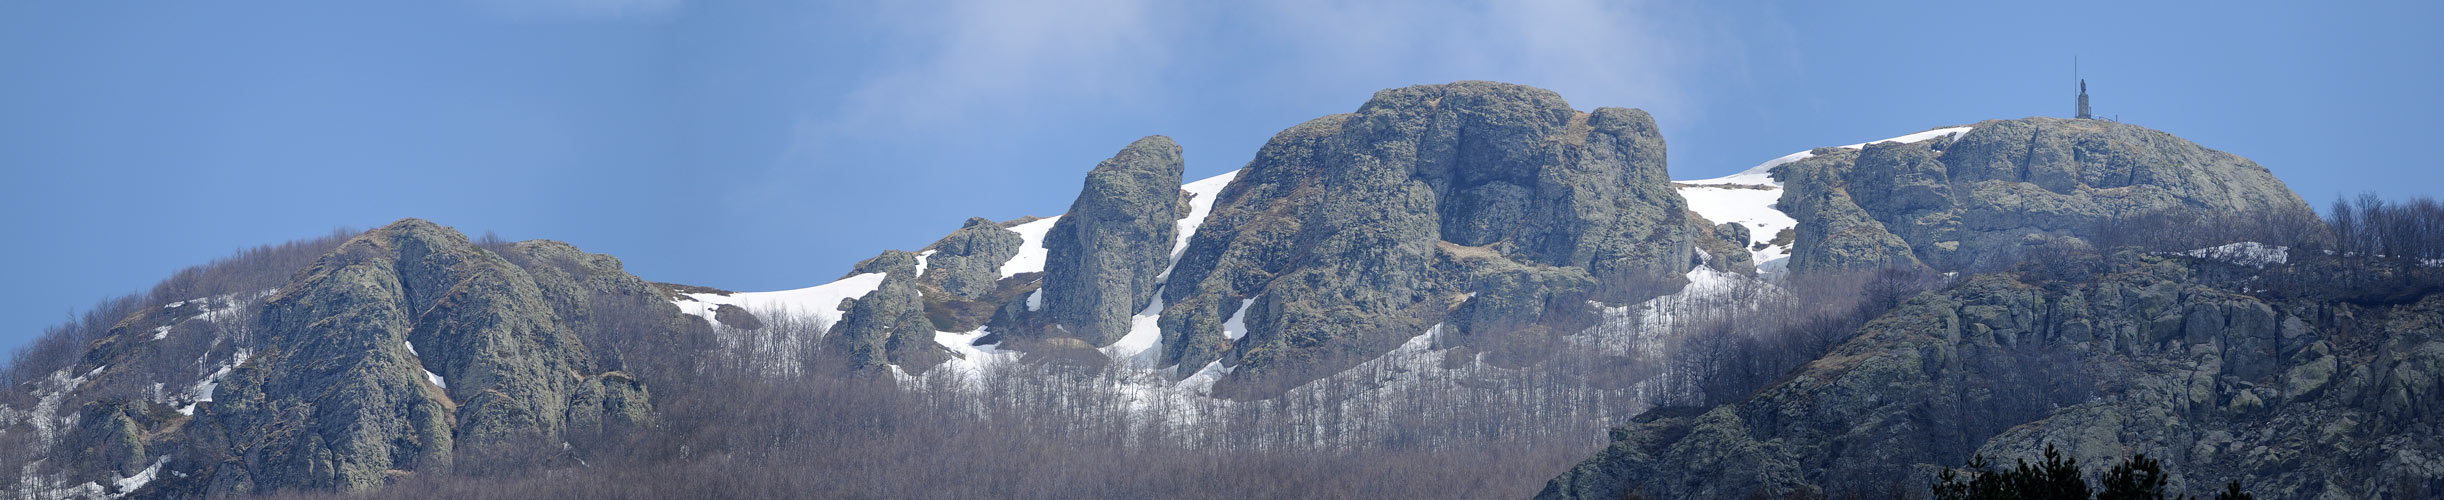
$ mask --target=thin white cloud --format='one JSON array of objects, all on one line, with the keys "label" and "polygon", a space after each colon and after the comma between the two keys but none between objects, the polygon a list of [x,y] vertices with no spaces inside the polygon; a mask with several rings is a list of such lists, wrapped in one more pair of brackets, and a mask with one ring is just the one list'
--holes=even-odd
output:
[{"label": "thin white cloud", "polygon": [[496,17],[515,20],[660,20],[676,14],[684,5],[684,0],[465,0],[480,12]]},{"label": "thin white cloud", "polygon": [[1630,106],[1677,114],[1688,112],[1693,100],[1683,84],[1697,59],[1716,53],[1723,40],[1712,40],[1686,21],[1687,14],[1648,2],[1583,0],[1539,0],[1512,2],[1372,2],[1341,0],[1267,0],[1261,4],[1269,36],[1296,47],[1284,70],[1295,77],[1388,87],[1422,82],[1370,81],[1385,75],[1418,75],[1448,80],[1473,79],[1499,80],[1545,87],[1561,93],[1579,107]]},{"label": "thin white cloud", "polygon": [[950,0],[896,4],[877,14],[876,26],[881,28],[878,60],[893,61],[844,97],[829,133],[930,127],[948,121],[1003,118],[1033,110],[1033,106],[1089,100],[1108,101],[1140,98],[1159,83],[1154,78],[1169,62],[1177,41],[1164,35],[1165,2],[1138,0],[1091,0],[1064,2],[1025,0]]},{"label": "thin white cloud", "polygon": [[[1688,10],[1643,1],[1535,0],[1512,2],[1440,1],[1268,0],[1215,4],[1142,0],[937,0],[888,6],[837,23],[873,31],[866,49],[880,65],[842,70],[862,77],[825,113],[808,113],[796,127],[785,163],[812,161],[810,153],[858,141],[959,127],[999,127],[1076,114],[1079,106],[1167,107],[1172,100],[1220,98],[1265,101],[1290,93],[1332,93],[1459,80],[1495,80],[1541,86],[1561,93],[1582,109],[1604,106],[1638,107],[1681,120],[1697,113],[1686,82],[1704,58],[1730,55],[1728,33],[1707,33]],[[1228,86],[1202,86],[1201,92],[1237,92],[1245,95],[1190,95],[1178,90],[1183,78],[1228,79]]]}]

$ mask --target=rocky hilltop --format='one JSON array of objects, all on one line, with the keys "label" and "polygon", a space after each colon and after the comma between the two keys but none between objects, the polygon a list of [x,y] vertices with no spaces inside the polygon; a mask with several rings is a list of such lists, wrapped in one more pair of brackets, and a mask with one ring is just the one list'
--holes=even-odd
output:
[{"label": "rocky hilltop", "polygon": [[1923,266],[1948,271],[2009,268],[2028,248],[2054,238],[2084,239],[2099,222],[2181,208],[2217,213],[2263,213],[2286,217],[2314,217],[2308,205],[2265,168],[2244,158],[2206,148],[2160,131],[2123,123],[2041,118],[1981,121],[1961,133],[1933,140],[1873,143],[1856,148],[1819,148],[1802,159],[1773,168],[1773,177],[1785,187],[1778,206],[1799,221],[1789,268],[1796,271],[1872,269],[1889,265]]},{"label": "rocky hilltop", "polygon": [[[116,478],[145,477],[148,497],[187,497],[238,495],[296,489],[353,491],[377,487],[398,476],[486,465],[494,456],[533,460],[533,451],[560,448],[566,442],[636,431],[652,424],[652,399],[646,382],[628,371],[627,350],[705,330],[700,322],[680,314],[661,290],[623,271],[619,260],[548,240],[480,246],[454,230],[409,218],[350,239],[278,288],[251,296],[208,298],[150,307],[118,325],[70,369],[51,400],[87,400],[77,417],[63,422],[33,421],[37,429],[65,423],[56,458],[70,461],[69,490],[16,491],[34,497],[99,495]],[[223,359],[223,368],[200,379],[187,394],[169,393],[137,371],[163,363],[173,335],[212,335],[209,358]],[[150,397],[130,398],[98,394],[128,383],[154,383]]]}]

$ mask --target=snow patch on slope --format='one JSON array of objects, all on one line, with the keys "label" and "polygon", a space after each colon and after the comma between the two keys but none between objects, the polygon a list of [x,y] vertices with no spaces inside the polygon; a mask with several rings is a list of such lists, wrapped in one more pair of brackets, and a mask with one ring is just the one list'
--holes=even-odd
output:
[{"label": "snow patch on slope", "polygon": [[[1773,159],[1735,174],[1711,179],[1675,181],[1678,192],[1688,201],[1690,209],[1713,223],[1736,223],[1748,229],[1750,241],[1746,245],[1761,274],[1776,275],[1787,269],[1790,244],[1770,244],[1782,231],[1796,228],[1796,221],[1776,206],[1783,185],[1771,177],[1772,168],[1813,157],[1812,150],[1798,152]],[[1935,129],[1871,142],[1839,146],[1848,149],[1860,149],[1869,144],[1891,142],[1908,144],[1941,138],[1956,138],[1974,129],[1966,126]]]},{"label": "snow patch on slope", "polygon": [[111,495],[111,499],[122,497],[140,488],[154,480],[168,460],[169,456],[164,456],[157,459],[145,469],[133,475],[123,478],[119,478],[114,481],[119,493]]},{"label": "snow patch on slope", "polygon": [[1003,278],[1013,277],[1018,274],[1043,271],[1047,257],[1047,251],[1044,245],[1044,237],[1055,224],[1060,216],[1053,216],[1017,225],[1009,228],[1021,235],[1023,242],[1018,253],[1010,260],[1002,264],[1000,273]]},{"label": "snow patch on slope", "polygon": [[420,369],[427,380],[437,386],[446,389],[448,386],[444,378],[427,369],[422,368],[424,363],[411,341],[402,343],[412,356],[415,357]]},{"label": "snow patch on slope", "polygon": [[718,325],[714,318],[714,310],[720,305],[734,305],[748,310],[811,317],[826,325],[837,323],[842,313],[837,307],[843,299],[861,297],[879,287],[886,273],[866,273],[852,276],[828,283],[811,287],[784,291],[734,293],[726,295],[710,293],[696,293],[682,294],[688,299],[675,302],[684,313],[699,316]]},{"label": "snow patch on slope", "polygon": [[[1710,179],[1686,181],[1675,181],[1684,184],[1732,184],[1780,186],[1779,182],[1772,179],[1771,171],[1774,167],[1807,159],[1813,156],[1812,149],[1785,155],[1731,175]],[[1974,127],[1963,126],[1937,129],[1894,137],[1876,141],[1839,146],[1841,148],[1857,150],[1867,145],[1886,142],[1891,142],[1907,144],[1948,137],[1958,137],[1971,131]]]},{"label": "snow patch on slope", "polygon": [[1244,317],[1254,299],[1244,299],[1242,303],[1228,318],[1223,325],[1225,338],[1235,341],[1246,335],[1247,329],[1244,323]]},{"label": "snow patch on slope", "polygon": [[2288,247],[2268,245],[2255,242],[2239,242],[2182,252],[2189,257],[2215,260],[2240,265],[2262,268],[2268,265],[2280,265],[2288,262]]},{"label": "snow patch on slope", "polygon": [[1716,223],[1734,223],[1748,229],[1749,241],[1743,246],[1752,253],[1752,260],[1762,268],[1768,263],[1781,264],[1791,251],[1789,243],[1774,245],[1770,243],[1781,231],[1795,229],[1796,220],[1777,208],[1776,202],[1782,192],[1780,188],[1764,189],[1694,185],[1684,185],[1677,189],[1688,203],[1690,209],[1709,221]]}]

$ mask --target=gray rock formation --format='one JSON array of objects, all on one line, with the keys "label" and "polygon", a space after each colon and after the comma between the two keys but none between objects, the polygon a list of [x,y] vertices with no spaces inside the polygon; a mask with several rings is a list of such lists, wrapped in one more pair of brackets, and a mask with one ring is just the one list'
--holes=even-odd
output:
[{"label": "gray rock formation", "polygon": [[[261,349],[223,380],[188,430],[228,444],[229,462],[200,457],[197,463],[216,464],[208,492],[236,494],[289,488],[355,490],[377,486],[398,470],[450,469],[455,449],[484,450],[553,441],[572,431],[615,423],[630,428],[646,425],[650,408],[643,386],[596,355],[578,332],[594,301],[625,291],[665,310],[662,319],[678,316],[650,285],[618,271],[617,262],[558,244],[528,245],[520,258],[544,264],[534,273],[470,242],[460,233],[411,218],[358,237],[299,274],[300,278],[267,300],[261,315]],[[449,381],[446,389],[425,380],[427,370]]]},{"label": "gray rock formation", "polygon": [[[1667,182],[1662,138],[1645,112],[1615,107],[1579,113],[1551,91],[1493,82],[1461,82],[1381,91],[1355,113],[1315,119],[1278,134],[1223,192],[1176,267],[1164,295],[1164,360],[1186,373],[1231,353],[1236,370],[1216,390],[1247,396],[1279,390],[1387,351],[1457,308],[1520,314],[1528,303],[1555,303],[1582,309],[1584,301],[1536,299],[1579,295],[1617,303],[1675,290],[1693,260],[1694,239],[1683,201]],[[1247,336],[1227,342],[1221,325],[1246,304]],[[1472,287],[1501,284],[1505,292],[1481,296],[1487,304],[1466,305]],[[1516,324],[1540,324],[1546,311],[1514,317]],[[1531,278],[1583,274],[1584,280]],[[1530,274],[1491,270],[1516,265]]]},{"label": "gray rock formation", "polygon": [[1752,234],[1747,227],[1731,222],[1708,226],[1702,217],[1693,214],[1689,217],[1692,223],[1691,233],[1701,235],[1696,242],[1705,255],[1705,261],[1708,266],[1720,271],[1736,274],[1754,276],[1756,272],[1754,256],[1747,247]]},{"label": "gray rock formation", "polygon": [[894,272],[903,272],[914,275],[918,260],[914,253],[900,250],[887,250],[875,256],[861,261],[852,267],[852,271],[848,276],[863,274]]},{"label": "gray rock formation", "polygon": [[970,218],[960,228],[927,248],[935,252],[926,259],[927,265],[919,281],[962,299],[977,299],[991,293],[999,279],[1001,266],[1016,255],[1024,243],[1023,236],[984,218]]},{"label": "gray rock formation", "polygon": [[2311,214],[2308,205],[2261,166],[2241,157],[2205,148],[2166,133],[2128,124],[2090,120],[2028,119],[1983,121],[1964,136],[1906,144],[1878,143],[1856,150],[1820,148],[1816,157],[1778,167],[1775,174],[1786,186],[1781,205],[1801,222],[1790,268],[1796,271],[1855,269],[1892,265],[1923,265],[1942,270],[1981,270],[2007,267],[2042,236],[2084,238],[2100,220],[2177,208],[2298,215]]},{"label": "gray rock formation", "polygon": [[1917,266],[1921,264],[1907,241],[1892,233],[1871,213],[1861,208],[1835,174],[1857,156],[1856,152],[1835,148],[1816,149],[1818,155],[1776,169],[1786,187],[1776,205],[1797,220],[1789,268],[1798,272],[1871,269],[1888,266]]},{"label": "gray rock formation", "polygon": [[933,340],[936,330],[927,315],[924,298],[917,286],[918,281],[913,254],[898,250],[889,250],[860,264],[857,271],[888,273],[876,289],[861,297],[843,300],[839,309],[845,313],[824,340],[836,359],[843,360],[843,367],[853,371],[871,371],[894,363],[910,374],[919,374],[949,359],[951,355]]},{"label": "gray rock formation", "polygon": [[[2236,292],[2267,283],[2251,271],[2213,279],[2228,263],[2124,253],[2109,257],[2104,272],[2074,280],[2032,277],[2030,272],[1972,276],[1949,290],[1921,295],[1863,328],[1856,338],[1744,400],[1712,407],[1654,410],[1615,430],[1611,447],[1552,481],[1539,498],[1718,498],[1921,491],[1940,467],[1960,467],[1975,453],[2009,464],[2054,444],[2087,468],[2089,475],[2135,452],[2164,460],[2174,490],[2202,498],[2234,479],[2263,498],[2401,498],[2401,489],[2444,482],[2444,404],[2432,397],[2444,378],[2444,294],[2399,303],[2362,305],[2313,297],[2267,296]],[[2312,280],[2325,273],[2307,269],[2281,279]]]},{"label": "gray rock formation", "polygon": [[1170,265],[1171,251],[1176,239],[1183,166],[1180,148],[1165,136],[1150,136],[1134,142],[1090,171],[1079,196],[1045,236],[1046,259],[1042,305],[1059,331],[1042,333],[1047,336],[1076,338],[1098,347],[1112,344],[1129,331],[1132,316],[1149,305],[1160,282],[1160,275]]}]

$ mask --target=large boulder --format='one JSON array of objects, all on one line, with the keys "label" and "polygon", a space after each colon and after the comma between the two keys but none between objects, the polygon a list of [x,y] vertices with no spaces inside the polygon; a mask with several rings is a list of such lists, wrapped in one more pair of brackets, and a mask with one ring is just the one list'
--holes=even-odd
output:
[{"label": "large boulder", "polygon": [[[1662,139],[1649,115],[1629,108],[1572,109],[1559,95],[1542,89],[1487,81],[1382,90],[1355,113],[1319,118],[1282,132],[1225,188],[1174,270],[1163,297],[1163,360],[1185,374],[1217,360],[1237,367],[1216,389],[1228,395],[1261,397],[1388,351],[1458,308],[1518,315],[1514,325],[1539,323],[1547,304],[1583,309],[1587,299],[1619,303],[1676,290],[1697,254],[1685,203],[1668,184]],[[1503,303],[1467,306],[1472,289],[1480,284],[1501,289],[1481,299]],[[1243,315],[1247,335],[1232,341],[1222,325]],[[1479,271],[1486,266],[1512,271]]]},{"label": "large boulder", "polygon": [[906,373],[919,374],[949,359],[951,354],[933,340],[937,331],[928,317],[923,296],[919,289],[914,254],[899,250],[890,250],[861,264],[857,270],[887,273],[876,289],[860,297],[843,300],[838,309],[844,313],[824,339],[830,358],[840,361],[840,367],[853,371],[866,372],[883,369],[888,365],[899,365]]},{"label": "large boulder", "polygon": [[1018,253],[1025,240],[1020,234],[984,218],[970,218],[958,229],[927,248],[934,253],[926,258],[927,266],[918,280],[961,299],[978,299],[994,291],[996,283],[1001,279],[1001,267]]},{"label": "large boulder", "polygon": [[1180,148],[1165,136],[1148,136],[1133,143],[1089,171],[1083,191],[1045,236],[1046,257],[1042,305],[1057,329],[1042,335],[1076,338],[1098,347],[1112,344],[1129,331],[1132,316],[1149,305],[1168,266],[1182,215],[1180,205],[1183,164]]}]

